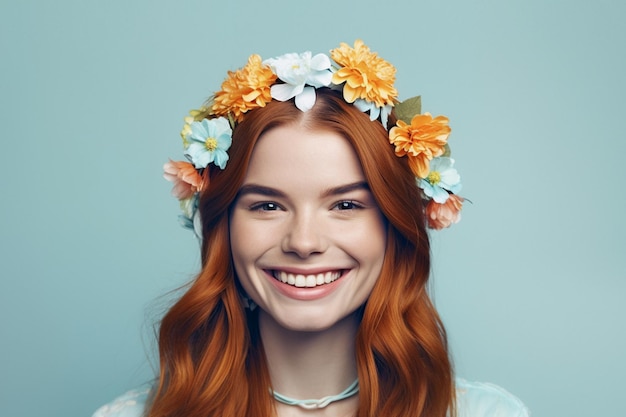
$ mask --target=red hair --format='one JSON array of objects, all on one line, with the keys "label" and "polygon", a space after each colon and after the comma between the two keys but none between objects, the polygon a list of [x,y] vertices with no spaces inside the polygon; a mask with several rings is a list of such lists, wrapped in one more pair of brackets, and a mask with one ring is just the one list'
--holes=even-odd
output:
[{"label": "red hair", "polygon": [[330,130],[348,139],[356,151],[371,191],[387,221],[387,247],[380,277],[361,312],[362,316],[356,340],[356,356],[360,386],[358,417],[385,416],[445,417],[448,411],[454,413],[454,384],[444,328],[426,290],[430,268],[430,247],[424,219],[422,197],[406,159],[396,157],[383,126],[343,100],[338,92],[318,88],[316,105],[304,114],[291,102],[269,102],[266,107],[250,111],[234,131],[229,163],[225,170],[212,169],[210,187],[201,194],[199,208],[203,224],[202,270],[187,291],[162,319],[159,336],[160,376],[148,417],[269,416],[274,414],[272,397],[267,393],[271,384],[257,327],[256,314],[244,311],[240,299],[240,291],[231,258],[228,225],[229,210],[243,181],[256,140],[265,132],[277,126],[300,123],[312,130]]}]

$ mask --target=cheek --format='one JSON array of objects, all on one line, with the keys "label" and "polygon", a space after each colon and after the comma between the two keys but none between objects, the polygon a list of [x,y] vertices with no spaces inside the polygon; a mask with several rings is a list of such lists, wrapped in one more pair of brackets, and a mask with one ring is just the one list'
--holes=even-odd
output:
[{"label": "cheek", "polygon": [[245,237],[247,235],[245,226],[239,218],[235,215],[231,215],[231,218],[229,222],[231,252],[237,275],[241,275],[241,269],[245,263],[245,260],[249,257],[250,245],[248,245],[249,239]]},{"label": "cheek", "polygon": [[231,254],[236,276],[244,291],[249,295],[254,293],[250,280],[246,271],[249,264],[254,257],[251,251],[254,247],[254,243],[248,238],[249,232],[245,226],[237,216],[232,215],[229,224],[230,242]]},{"label": "cheek", "polygon": [[355,254],[359,254],[364,261],[368,261],[372,263],[382,262],[386,248],[387,239],[386,226],[385,220],[381,217],[370,218],[365,224],[357,228],[353,228],[351,233],[346,232],[343,236],[350,236],[350,244],[355,252]]},{"label": "cheek", "polygon": [[244,272],[245,269],[250,268],[259,257],[270,248],[275,245],[277,233],[269,229],[266,223],[249,219],[244,215],[237,215],[236,211],[231,215],[230,224],[230,244],[232,256],[238,275]]},{"label": "cheek", "polygon": [[230,235],[231,243],[231,247],[233,251],[237,250],[243,253],[252,252],[261,248],[269,243],[273,234],[268,232],[267,228],[263,228],[252,222],[238,221],[236,216],[231,223]]},{"label": "cheek", "polygon": [[363,240],[364,254],[368,257],[371,269],[370,274],[372,274],[372,280],[370,290],[371,291],[378,280],[381,272],[386,250],[387,242],[387,233],[386,222],[381,219],[372,227],[371,232],[368,237]]}]

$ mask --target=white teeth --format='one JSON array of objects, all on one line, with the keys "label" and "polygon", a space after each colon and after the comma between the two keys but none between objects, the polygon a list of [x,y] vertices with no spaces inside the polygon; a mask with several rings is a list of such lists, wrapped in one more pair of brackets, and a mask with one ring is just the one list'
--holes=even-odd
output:
[{"label": "white teeth", "polygon": [[331,283],[341,276],[341,271],[331,271],[324,273],[314,274],[308,275],[288,273],[284,271],[274,271],[273,276],[281,282],[298,287],[307,287],[311,288],[320,285]]},{"label": "white teeth", "polygon": [[316,277],[316,285],[320,285],[324,284],[324,274],[318,274]]},{"label": "white teeth", "polygon": [[304,287],[306,284],[306,280],[304,275],[298,274],[300,275],[296,275],[295,280],[295,286],[298,287]]},{"label": "white teeth", "polygon": [[310,275],[306,277],[306,286],[309,287],[315,287],[316,285],[316,276],[312,275]]}]

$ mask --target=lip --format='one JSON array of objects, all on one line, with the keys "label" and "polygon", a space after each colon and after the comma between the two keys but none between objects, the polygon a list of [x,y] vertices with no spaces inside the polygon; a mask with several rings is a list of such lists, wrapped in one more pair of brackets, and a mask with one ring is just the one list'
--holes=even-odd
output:
[{"label": "lip", "polygon": [[[305,270],[296,268],[278,268],[274,269],[264,269],[265,275],[270,282],[279,292],[287,297],[298,300],[308,301],[323,298],[331,293],[344,282],[344,278],[349,274],[350,269],[338,268],[309,269]],[[330,282],[313,286],[303,286],[301,287],[283,282],[275,276],[282,272],[287,274],[309,276],[322,274],[327,275],[339,274]]]}]

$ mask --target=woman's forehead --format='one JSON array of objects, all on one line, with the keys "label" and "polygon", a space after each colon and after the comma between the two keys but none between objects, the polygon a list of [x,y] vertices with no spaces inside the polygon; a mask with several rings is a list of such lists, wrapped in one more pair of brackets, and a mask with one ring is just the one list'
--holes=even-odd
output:
[{"label": "woman's forehead", "polygon": [[257,142],[252,153],[244,183],[264,181],[271,183],[293,183],[305,186],[321,182],[330,183],[343,183],[362,182],[365,178],[357,155],[348,140],[335,132],[324,130],[312,130],[300,125],[288,125],[274,128],[263,134]]}]

